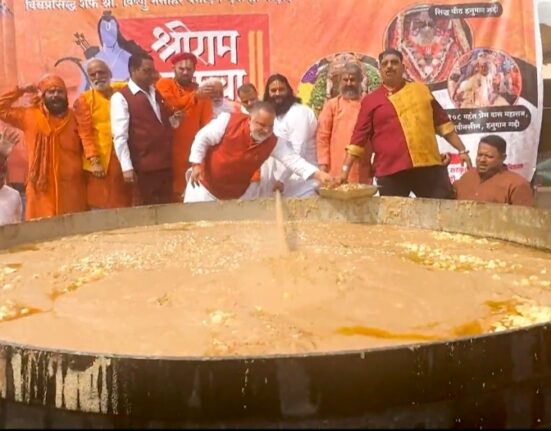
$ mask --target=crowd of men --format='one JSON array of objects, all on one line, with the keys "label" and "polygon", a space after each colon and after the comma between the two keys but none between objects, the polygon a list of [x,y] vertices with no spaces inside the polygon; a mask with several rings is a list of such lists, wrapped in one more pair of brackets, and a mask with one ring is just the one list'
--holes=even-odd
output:
[{"label": "crowd of men", "polygon": [[[367,95],[362,94],[362,68],[356,63],[348,63],[341,72],[339,95],[326,102],[318,118],[295,94],[287,78],[279,73],[269,77],[261,100],[255,87],[248,82],[238,89],[240,105],[224,97],[222,82],[210,79],[198,86],[193,79],[197,61],[194,55],[185,53],[173,56],[174,78],[160,78],[152,58],[146,54],[133,55],[129,60],[129,81],[122,83],[112,81],[110,68],[101,60],[91,60],[86,69],[93,88],[80,95],[71,109],[64,81],[59,76],[47,75],[36,85],[18,87],[0,97],[0,120],[23,132],[29,163],[25,195],[25,220],[82,211],[179,202],[189,203],[229,199],[254,199],[271,196],[278,190],[283,196],[301,198],[315,195],[320,186],[333,187],[344,182],[371,183],[375,177],[381,196],[410,196],[445,199],[461,199],[509,204],[534,205],[532,189],[526,180],[505,167],[506,143],[500,136],[490,135],[480,140],[474,169],[469,154],[445,111],[423,83],[405,81],[402,53],[389,48],[378,55],[382,85]],[[6,158],[19,137],[7,128],[0,136],[0,225],[20,221],[22,209],[20,194],[6,185]],[[459,158],[469,169],[453,186],[446,171],[451,155],[439,153],[436,135],[443,137],[457,152]],[[28,100],[26,104],[19,103],[22,96]]]}]

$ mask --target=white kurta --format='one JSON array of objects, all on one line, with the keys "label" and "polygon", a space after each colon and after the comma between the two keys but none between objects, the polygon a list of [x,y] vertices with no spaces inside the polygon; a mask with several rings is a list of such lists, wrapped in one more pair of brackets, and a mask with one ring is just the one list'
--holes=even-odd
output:
[{"label": "white kurta", "polygon": [[[290,143],[294,151],[312,165],[318,166],[317,159],[316,143],[317,121],[316,117],[313,111],[309,107],[295,102],[291,107],[288,112],[276,118],[274,126],[274,134],[280,138]],[[304,180],[284,167],[281,163],[274,161],[274,166],[270,168],[274,171],[272,178],[283,182],[284,186],[283,197],[289,197],[302,198],[312,196],[316,194],[317,183],[313,180]]]},{"label": "white kurta", "polygon": [[0,188],[0,226],[21,222],[23,217],[22,202],[19,192],[11,187],[5,185]]},{"label": "white kurta", "polygon": [[[193,164],[198,164],[203,162],[209,147],[217,145],[222,141],[224,135],[231,116],[229,113],[222,113],[198,132],[191,147],[189,162]],[[300,155],[297,154],[285,140],[278,138],[277,142],[270,156],[279,162],[292,173],[297,175],[304,182],[309,178],[317,171],[317,167],[303,159]],[[187,184],[184,196],[184,203],[213,201],[217,199],[202,185],[193,187],[189,179],[191,175],[191,168],[186,174]],[[253,199],[257,197],[253,187],[249,186],[249,188],[240,199]]]}]

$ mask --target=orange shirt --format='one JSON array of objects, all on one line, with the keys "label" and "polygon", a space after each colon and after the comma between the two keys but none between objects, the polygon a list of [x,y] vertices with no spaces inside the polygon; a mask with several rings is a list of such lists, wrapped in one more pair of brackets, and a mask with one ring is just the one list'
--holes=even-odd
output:
[{"label": "orange shirt", "polygon": [[173,148],[173,190],[175,202],[182,202],[181,196],[185,189],[186,184],[185,177],[185,173],[190,166],[189,159],[190,149],[196,134],[203,127],[212,119],[212,105],[209,99],[205,98],[198,98],[195,96],[196,84],[185,87],[180,86],[173,78],[161,78],[156,85],[159,92],[164,99],[167,107],[173,111],[182,110],[183,114],[182,121],[179,127],[174,131],[172,144]]},{"label": "orange shirt", "polygon": [[[320,114],[318,120],[318,127],[316,139],[317,155],[319,165],[328,165],[331,176],[340,176],[346,153],[346,147],[350,143],[360,108],[361,104],[361,100],[351,100],[345,99],[341,96],[336,97],[326,101]],[[371,184],[372,180],[370,172],[370,158],[367,153],[359,162],[354,164],[349,174],[349,183],[366,183]]]},{"label": "orange shirt", "polygon": [[470,200],[474,201],[529,206],[534,206],[534,195],[530,185],[526,179],[520,175],[510,171],[504,165],[504,168],[489,178],[484,180],[480,176],[476,168],[470,169],[459,179],[453,183],[457,200]]},{"label": "orange shirt", "polygon": [[5,122],[23,131],[27,150],[29,168],[26,189],[26,219],[48,217],[87,210],[85,181],[84,172],[82,168],[82,160],[83,148],[77,132],[77,125],[73,112],[69,109],[66,114],[60,117],[52,116],[40,105],[29,107],[11,107],[23,94],[20,90],[16,89],[0,96],[0,120]]}]

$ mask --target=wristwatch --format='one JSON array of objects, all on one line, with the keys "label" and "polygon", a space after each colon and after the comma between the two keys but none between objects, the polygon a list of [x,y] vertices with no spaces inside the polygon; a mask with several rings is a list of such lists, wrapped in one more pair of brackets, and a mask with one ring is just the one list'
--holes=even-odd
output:
[{"label": "wristwatch", "polygon": [[458,152],[459,155],[465,154],[468,154],[469,152],[469,150],[465,149]]}]

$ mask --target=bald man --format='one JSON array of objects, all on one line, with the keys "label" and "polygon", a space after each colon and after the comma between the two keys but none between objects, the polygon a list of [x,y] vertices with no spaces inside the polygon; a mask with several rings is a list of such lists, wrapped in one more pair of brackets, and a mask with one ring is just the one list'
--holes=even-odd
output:
[{"label": "bald man", "polygon": [[[48,217],[87,210],[85,179],[82,167],[83,148],[77,130],[77,123],[73,112],[68,105],[66,85],[60,77],[55,75],[46,75],[38,84],[15,88],[0,97],[0,120],[5,122],[23,131],[28,153],[29,167],[26,188],[26,219]],[[34,95],[32,106],[14,106],[24,94]]]},{"label": "bald man", "polygon": [[111,130],[110,113],[110,100],[114,92],[126,86],[124,82],[116,83],[111,81],[112,73],[106,63],[98,59],[94,59],[88,64],[87,73],[93,88],[83,93],[75,102],[74,109],[78,127],[78,132],[85,150],[83,165],[87,182],[87,201],[90,209],[110,209],[132,206],[132,186],[124,181],[119,161],[114,152]]}]

